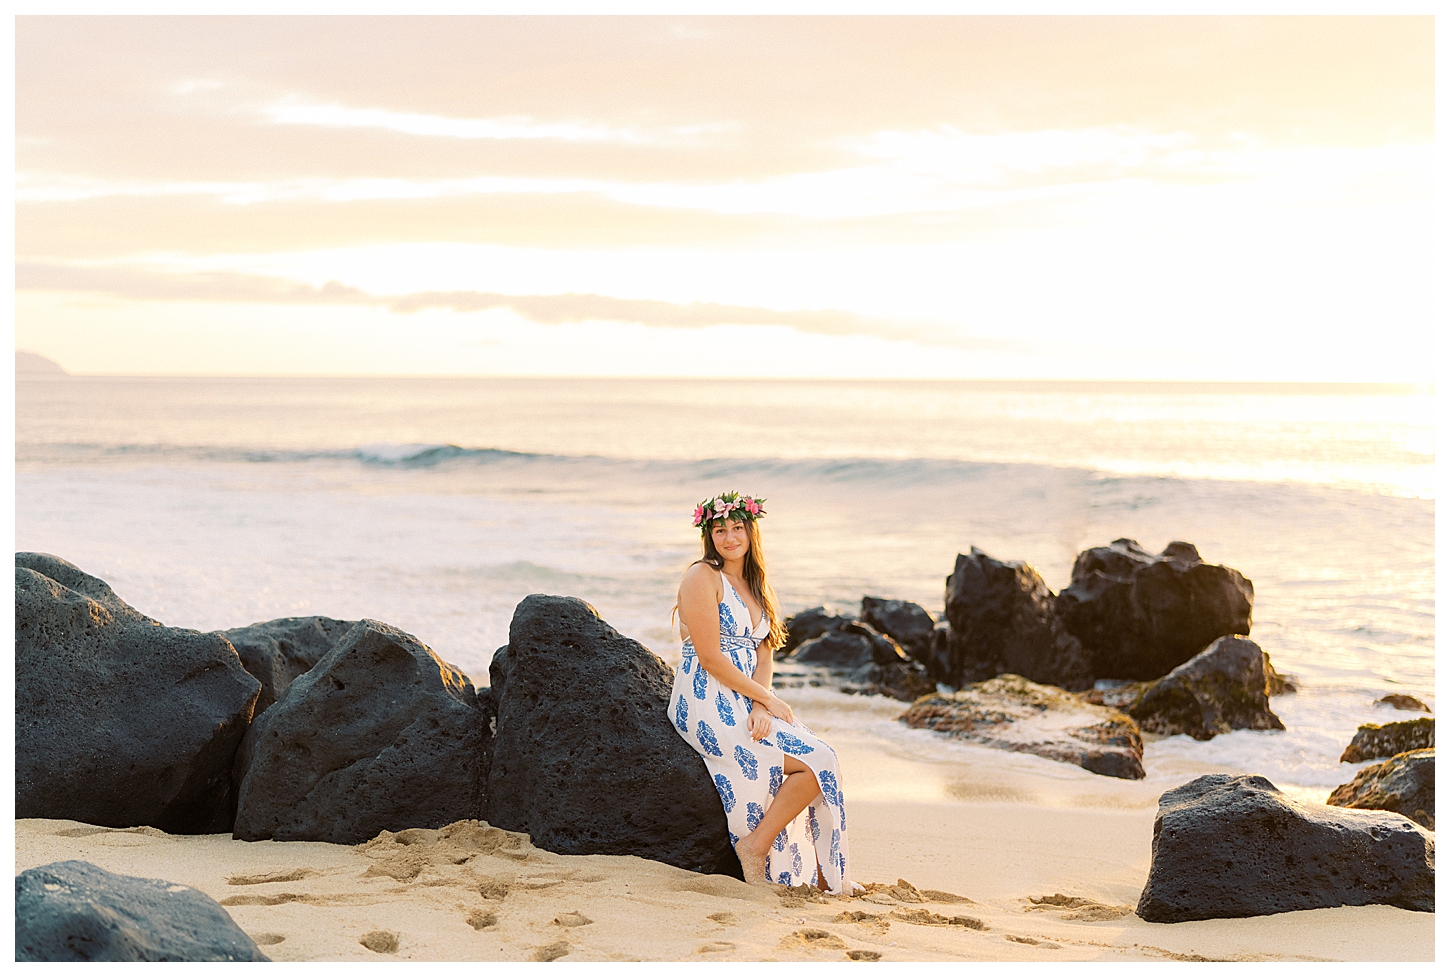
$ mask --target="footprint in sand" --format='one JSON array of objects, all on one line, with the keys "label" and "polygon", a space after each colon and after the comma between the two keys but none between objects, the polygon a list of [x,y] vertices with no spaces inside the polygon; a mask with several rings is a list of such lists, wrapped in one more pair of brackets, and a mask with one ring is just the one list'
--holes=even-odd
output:
[{"label": "footprint in sand", "polygon": [[1003,936],[1006,940],[1018,943],[1037,946],[1046,949],[1056,949],[1060,948],[1059,944],[1030,937],[1007,934]]},{"label": "footprint in sand", "polygon": [[594,922],[582,913],[574,912],[559,913],[553,920],[553,923],[561,926],[573,928],[591,924]]},{"label": "footprint in sand", "polygon": [[503,900],[511,888],[511,881],[503,878],[487,878],[482,880],[479,886],[479,893],[483,898],[493,900]]},{"label": "footprint in sand", "polygon": [[275,945],[284,942],[285,936],[280,934],[270,933],[261,933],[252,936],[253,942],[260,946],[264,946]]},{"label": "footprint in sand", "polygon": [[975,930],[983,931],[989,928],[981,920],[971,917],[961,915],[948,917],[933,913],[924,909],[897,909],[892,912],[891,916],[902,921],[918,925],[939,926],[958,926]]},{"label": "footprint in sand", "polygon": [[241,895],[229,897],[220,900],[219,904],[223,906],[272,906],[295,902],[311,902],[316,901],[310,894],[286,893],[281,893],[273,895]]},{"label": "footprint in sand", "polygon": [[695,952],[699,954],[725,952],[735,949],[735,943],[720,941],[712,941],[699,947]]},{"label": "footprint in sand", "polygon": [[710,914],[707,918],[716,922],[722,925],[735,925],[738,921],[738,917],[732,913],[724,911]]},{"label": "footprint in sand", "polygon": [[1109,921],[1122,918],[1133,913],[1133,907],[1125,905],[1108,905],[1083,897],[1068,896],[1060,893],[1036,898],[1029,897],[1030,904],[1025,911],[1050,910],[1069,910],[1061,917],[1066,920],[1093,922]]},{"label": "footprint in sand", "polygon": [[848,950],[846,953],[847,958],[854,961],[879,961],[882,955],[876,951],[860,949]]},{"label": "footprint in sand", "polygon": [[837,916],[833,918],[833,922],[863,924],[880,933],[885,933],[891,924],[884,914],[875,914],[859,911],[844,911]]},{"label": "footprint in sand", "polygon": [[367,933],[359,939],[359,943],[374,952],[384,954],[392,954],[397,952],[399,948],[399,939],[397,934],[390,931],[379,930]]},{"label": "footprint in sand", "polygon": [[833,949],[845,950],[848,946],[841,938],[823,929],[811,928],[805,928],[793,932],[781,940],[782,947],[789,949],[808,949],[812,950]]},{"label": "footprint in sand", "polygon": [[317,876],[322,874],[316,870],[306,867],[289,870],[252,875],[232,875],[227,878],[227,884],[235,886],[263,884],[277,882],[293,882]]},{"label": "footprint in sand", "polygon": [[495,926],[498,922],[498,918],[496,914],[491,912],[485,912],[475,909],[470,912],[467,918],[467,923],[476,931],[481,930]]},{"label": "footprint in sand", "polygon": [[78,838],[100,834],[111,835],[120,837],[98,839],[105,843],[112,843],[124,846],[131,844],[142,844],[140,840],[128,840],[127,836],[166,837],[166,833],[156,828],[148,826],[141,826],[123,829],[92,826],[82,826],[57,831],[53,834],[58,837]]},{"label": "footprint in sand", "polygon": [[536,948],[531,958],[534,962],[549,962],[560,958],[570,953],[572,948],[567,940],[562,940],[540,947]]},{"label": "footprint in sand", "polygon": [[956,904],[973,904],[973,900],[965,896],[941,890],[931,889],[920,890],[906,880],[899,878],[894,885],[879,883],[865,883],[865,893],[856,897],[880,904],[904,903],[913,904],[933,903]]}]

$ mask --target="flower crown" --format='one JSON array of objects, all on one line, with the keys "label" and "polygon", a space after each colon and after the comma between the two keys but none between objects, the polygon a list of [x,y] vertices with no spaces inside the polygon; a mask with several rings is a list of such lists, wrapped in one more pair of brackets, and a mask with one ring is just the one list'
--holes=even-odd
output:
[{"label": "flower crown", "polygon": [[703,529],[708,523],[729,518],[733,518],[748,522],[761,518],[766,514],[763,506],[764,500],[731,491],[701,502],[694,511],[693,524]]}]

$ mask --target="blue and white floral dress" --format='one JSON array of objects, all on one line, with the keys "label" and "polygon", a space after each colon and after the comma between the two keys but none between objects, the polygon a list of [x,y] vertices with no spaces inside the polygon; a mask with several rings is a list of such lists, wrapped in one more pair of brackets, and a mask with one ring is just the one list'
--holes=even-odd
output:
[{"label": "blue and white floral dress", "polygon": [[[745,719],[755,706],[752,699],[726,687],[700,665],[692,641],[685,640],[673,683],[670,713],[675,729],[702,757],[721,797],[733,845],[757,826],[785,778],[784,753],[792,754],[814,772],[821,791],[802,813],[778,835],[767,857],[766,874],[769,881],[791,886],[815,881],[818,861],[830,893],[852,892],[848,869],[846,819],[839,763],[834,750],[802,723],[771,717],[771,732],[761,741],[752,740]],[[718,604],[721,651],[744,675],[751,676],[757,663],[757,648],[769,632],[770,620],[763,614],[760,624],[751,630],[749,610],[723,573],[724,599]]]}]

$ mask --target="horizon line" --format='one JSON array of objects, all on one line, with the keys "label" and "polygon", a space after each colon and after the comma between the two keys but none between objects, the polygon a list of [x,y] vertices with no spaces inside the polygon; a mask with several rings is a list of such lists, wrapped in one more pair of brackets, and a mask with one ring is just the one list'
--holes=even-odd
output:
[{"label": "horizon line", "polygon": [[29,371],[15,374],[15,380],[61,381],[75,379],[154,380],[466,380],[655,381],[797,383],[836,383],[841,382],[904,383],[1033,384],[1222,386],[1356,387],[1403,388],[1433,393],[1435,384],[1431,382],[1406,380],[1274,380],[1013,377],[917,377],[839,376],[823,377],[688,375],[660,374],[622,375],[570,374],[399,374],[388,373],[328,374],[201,373],[190,374],[87,373]]}]

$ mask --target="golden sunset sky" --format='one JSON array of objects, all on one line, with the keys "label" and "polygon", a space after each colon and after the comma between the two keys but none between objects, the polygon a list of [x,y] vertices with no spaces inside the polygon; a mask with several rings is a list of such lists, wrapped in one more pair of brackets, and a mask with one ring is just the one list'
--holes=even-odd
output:
[{"label": "golden sunset sky", "polygon": [[16,343],[77,373],[166,375],[365,374],[1040,378],[1430,382],[1433,373],[1434,25],[1430,16],[1398,17],[170,17],[22,16],[16,20]]}]

